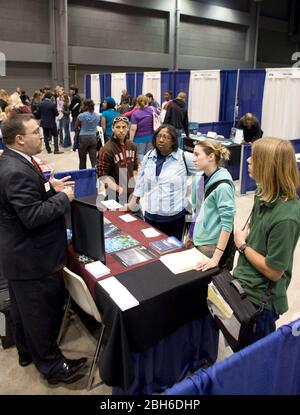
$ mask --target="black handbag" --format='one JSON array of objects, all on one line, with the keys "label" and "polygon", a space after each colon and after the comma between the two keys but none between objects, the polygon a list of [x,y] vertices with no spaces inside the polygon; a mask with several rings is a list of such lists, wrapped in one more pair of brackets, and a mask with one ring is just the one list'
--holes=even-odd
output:
[{"label": "black handbag", "polygon": [[233,277],[228,270],[223,269],[220,273],[212,277],[212,281],[208,287],[208,294],[207,303],[209,311],[219,328],[222,332],[227,342],[233,351],[238,351],[251,343],[255,331],[257,319],[269,300],[271,289],[274,284],[270,281],[263,295],[261,306],[257,308],[250,302],[238,280]]}]

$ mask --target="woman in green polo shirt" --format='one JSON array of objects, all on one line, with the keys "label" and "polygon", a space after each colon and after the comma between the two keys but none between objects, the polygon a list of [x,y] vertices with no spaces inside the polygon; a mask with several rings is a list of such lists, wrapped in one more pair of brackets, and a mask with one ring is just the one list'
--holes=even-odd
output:
[{"label": "woman in green polo shirt", "polygon": [[257,189],[250,221],[244,230],[236,230],[235,235],[235,243],[240,253],[237,266],[233,271],[234,277],[238,279],[243,287],[250,301],[258,308],[262,303],[263,296],[270,281],[271,289],[269,301],[257,321],[253,341],[257,340],[276,330],[275,322],[279,316],[288,310],[287,291],[291,278],[294,251],[300,234],[300,205],[296,190],[299,185],[299,175],[293,147],[289,141],[276,138],[265,138],[254,142],[252,150],[252,156],[247,160],[249,173],[257,184]]}]

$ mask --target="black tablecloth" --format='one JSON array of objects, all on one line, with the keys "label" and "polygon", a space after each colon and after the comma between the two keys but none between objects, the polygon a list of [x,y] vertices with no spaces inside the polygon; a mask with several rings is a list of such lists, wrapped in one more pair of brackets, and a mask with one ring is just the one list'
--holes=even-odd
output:
[{"label": "black tablecloth", "polygon": [[218,270],[217,268],[206,272],[200,272],[193,270],[182,274],[174,275],[162,262],[158,261],[124,273],[116,277],[139,301],[139,306],[122,312],[100,285],[96,283],[95,290],[96,300],[102,315],[103,322],[107,330],[106,343],[99,363],[101,379],[108,385],[120,386],[125,389],[130,386],[133,379],[133,369],[130,358],[130,352],[144,352],[187,322],[200,318],[207,313],[206,301],[207,293],[207,286],[213,276]]}]

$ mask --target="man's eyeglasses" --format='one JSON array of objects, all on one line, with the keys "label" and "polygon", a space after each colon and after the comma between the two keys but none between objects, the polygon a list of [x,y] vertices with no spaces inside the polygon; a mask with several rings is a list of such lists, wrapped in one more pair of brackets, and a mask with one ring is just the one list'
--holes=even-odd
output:
[{"label": "man's eyeglasses", "polygon": [[25,136],[30,135],[38,135],[42,134],[40,132],[40,128],[37,129],[31,132],[27,133],[22,133],[21,135]]},{"label": "man's eyeglasses", "polygon": [[125,122],[129,124],[129,119],[126,117],[120,117],[118,116],[113,119],[113,124],[115,124],[117,122],[121,122],[121,121]]}]

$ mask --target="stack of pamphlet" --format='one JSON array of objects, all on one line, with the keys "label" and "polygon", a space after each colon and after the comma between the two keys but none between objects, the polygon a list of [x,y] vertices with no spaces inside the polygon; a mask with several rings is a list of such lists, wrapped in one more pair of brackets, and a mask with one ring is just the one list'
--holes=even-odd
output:
[{"label": "stack of pamphlet", "polygon": [[157,252],[162,255],[163,254],[171,252],[184,246],[183,243],[173,236],[172,236],[161,240],[152,242],[149,245],[149,247]]},{"label": "stack of pamphlet", "polygon": [[85,269],[96,278],[98,278],[108,274],[111,272],[109,268],[105,266],[102,262],[98,261],[94,261],[96,262],[92,262],[85,265]]}]

